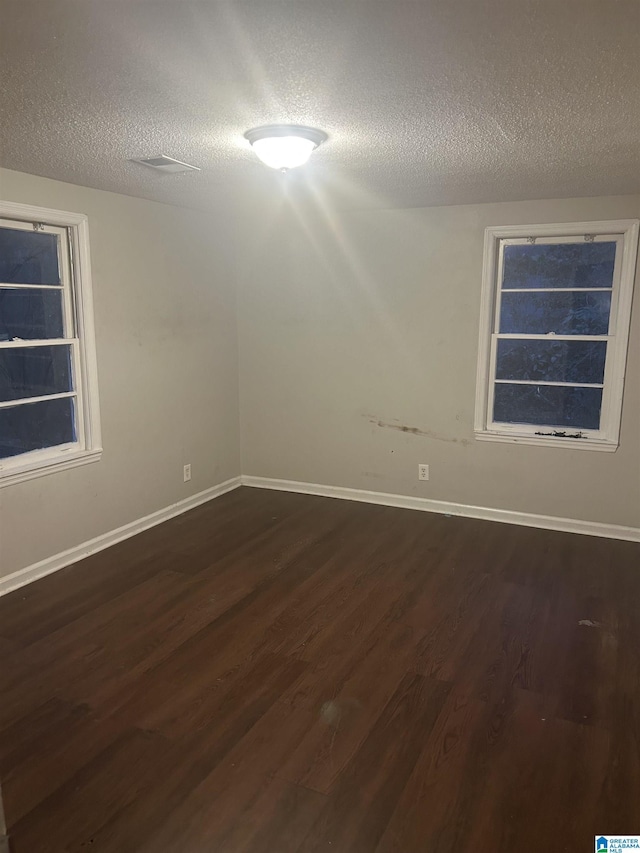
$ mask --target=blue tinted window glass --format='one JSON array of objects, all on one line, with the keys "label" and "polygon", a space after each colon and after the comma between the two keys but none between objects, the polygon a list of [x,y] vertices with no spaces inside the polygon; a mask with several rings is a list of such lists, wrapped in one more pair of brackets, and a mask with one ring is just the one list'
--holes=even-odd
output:
[{"label": "blue tinted window glass", "polygon": [[0,459],[34,450],[41,449],[75,441],[74,408],[73,398],[60,399],[10,407],[0,409]]},{"label": "blue tinted window glass", "polygon": [[62,294],[60,290],[27,289],[13,288],[0,288],[0,341],[9,341],[17,338],[26,339],[63,338],[63,315]]},{"label": "blue tinted window glass", "polygon": [[600,424],[600,413],[602,398],[602,389],[595,388],[531,385],[495,384],[494,421],[507,423],[539,425],[562,428],[583,429],[598,429]]},{"label": "blue tinted window glass", "polygon": [[500,325],[499,332],[504,333],[527,334],[547,334],[551,332],[558,334],[606,335],[608,331],[611,300],[611,292],[586,292],[503,293],[501,298]]},{"label": "blue tinted window glass", "polygon": [[503,339],[498,341],[496,372],[496,378],[506,380],[510,379],[536,381],[595,383],[603,383],[607,343],[603,341],[508,340]]},{"label": "blue tinted window glass", "polygon": [[49,394],[64,393],[72,390],[71,356],[70,345],[23,348],[0,348],[0,401],[6,401]]},{"label": "blue tinted window glass", "polygon": [[612,288],[616,248],[616,242],[595,242],[591,243],[506,245],[504,249],[504,265],[503,288]]},{"label": "blue tinted window glass", "polygon": [[33,231],[27,231],[0,227],[0,282],[5,283],[38,284],[61,284],[58,260],[58,235]]}]

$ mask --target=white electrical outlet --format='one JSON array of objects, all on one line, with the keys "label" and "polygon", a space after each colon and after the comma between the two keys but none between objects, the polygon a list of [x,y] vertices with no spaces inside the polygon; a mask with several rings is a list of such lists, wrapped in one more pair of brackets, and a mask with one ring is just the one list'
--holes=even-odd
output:
[{"label": "white electrical outlet", "polygon": [[424,481],[429,481],[429,464],[418,464],[418,479]]},{"label": "white electrical outlet", "polygon": [[187,482],[191,480],[191,463],[184,465],[183,474],[184,478],[184,482]]}]

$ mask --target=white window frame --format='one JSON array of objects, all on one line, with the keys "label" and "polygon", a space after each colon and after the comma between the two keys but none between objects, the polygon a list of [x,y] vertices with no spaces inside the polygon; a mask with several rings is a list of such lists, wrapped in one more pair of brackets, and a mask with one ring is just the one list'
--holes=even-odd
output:
[{"label": "white window frame", "polygon": [[[0,218],[31,228],[35,225],[40,231],[65,235],[65,239],[60,241],[60,266],[64,297],[65,343],[71,344],[74,391],[69,394],[48,395],[42,399],[71,396],[76,396],[75,417],[76,441],[40,450],[35,450],[0,460],[0,488],[51,473],[99,461],[102,453],[91,273],[88,220],[85,215],[4,201],[0,201]],[[22,341],[21,346],[40,346],[53,341]],[[62,343],[63,338],[52,342]]]},{"label": "white window frame", "polygon": [[[606,221],[489,227],[485,231],[483,274],[474,427],[475,436],[478,440],[615,452],[619,444],[620,425],[638,243],[639,220],[614,220]],[[567,428],[568,433],[580,432],[583,438],[576,438],[535,434],[540,431],[550,431],[555,428],[542,425],[510,424],[493,422],[493,396],[495,383],[498,317],[501,288],[503,247],[510,243],[523,243],[533,239],[544,238],[545,242],[561,242],[584,237],[595,240],[616,238],[617,246],[609,329],[608,334],[599,338],[608,342],[603,389],[600,430]],[[513,338],[585,340],[579,335],[563,336],[546,336],[514,334]],[[599,339],[587,335],[588,340]]]}]

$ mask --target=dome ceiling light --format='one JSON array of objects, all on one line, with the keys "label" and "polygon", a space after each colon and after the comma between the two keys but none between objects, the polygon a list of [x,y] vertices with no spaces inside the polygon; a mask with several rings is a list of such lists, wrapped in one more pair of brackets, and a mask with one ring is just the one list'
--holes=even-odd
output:
[{"label": "dome ceiling light", "polygon": [[292,125],[271,125],[253,129],[246,132],[245,137],[252,146],[258,158],[267,166],[284,171],[300,166],[307,162],[313,150],[328,138],[327,134],[319,130],[302,126]]}]

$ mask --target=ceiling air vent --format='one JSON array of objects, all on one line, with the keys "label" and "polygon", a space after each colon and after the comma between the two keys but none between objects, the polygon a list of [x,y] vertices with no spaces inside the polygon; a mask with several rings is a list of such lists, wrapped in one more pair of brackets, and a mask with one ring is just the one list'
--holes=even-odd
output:
[{"label": "ceiling air vent", "polygon": [[190,171],[200,171],[199,167],[193,166],[164,155],[143,159],[134,159],[134,161],[150,167],[154,169],[168,174],[172,174]]}]

